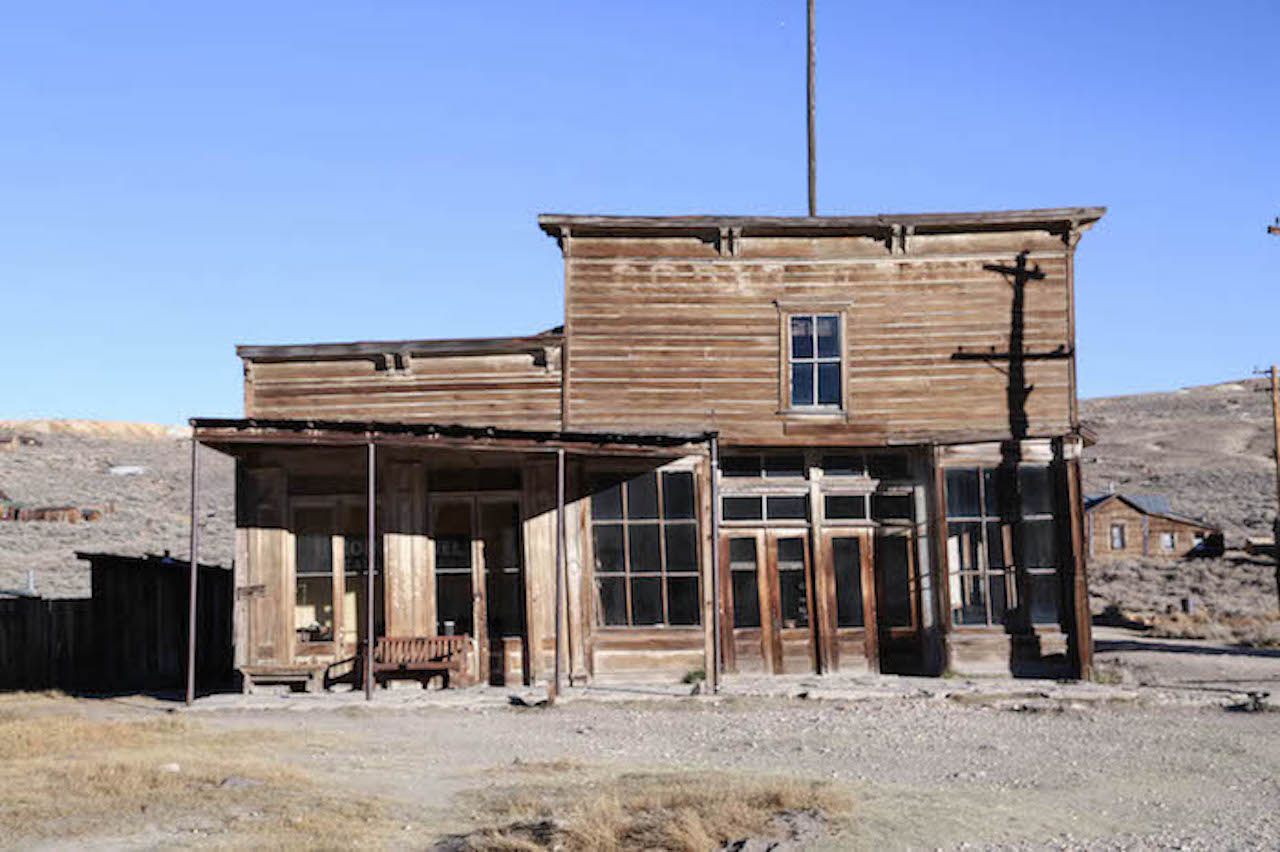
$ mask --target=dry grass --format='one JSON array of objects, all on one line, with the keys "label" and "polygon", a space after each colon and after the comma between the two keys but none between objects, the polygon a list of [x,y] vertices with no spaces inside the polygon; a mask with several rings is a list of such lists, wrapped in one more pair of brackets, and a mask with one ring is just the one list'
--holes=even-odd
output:
[{"label": "dry grass", "polygon": [[1221,616],[1197,613],[1192,615],[1182,614],[1148,617],[1141,620],[1150,626],[1149,635],[1162,638],[1173,638],[1206,640],[1257,648],[1280,648],[1280,616]]},{"label": "dry grass", "polygon": [[672,850],[690,852],[719,849],[731,840],[779,834],[779,818],[803,813],[824,824],[838,819],[849,811],[852,803],[846,794],[828,785],[788,778],[751,778],[709,773],[672,773],[668,774],[631,774],[551,787],[509,790],[490,799],[479,817],[492,825],[453,839],[453,849],[501,852],[550,849],[581,850]]},{"label": "dry grass", "polygon": [[195,722],[168,716],[140,721],[102,721],[84,717],[69,698],[37,706],[5,701],[0,710],[0,830],[10,844],[25,845],[37,841],[78,839],[82,843],[143,840],[149,845],[197,844],[235,847],[269,845],[287,848],[334,848],[385,842],[391,827],[380,802],[357,796],[337,795],[318,788],[302,773],[271,761],[274,749],[264,747],[290,738],[261,731],[216,733]]}]

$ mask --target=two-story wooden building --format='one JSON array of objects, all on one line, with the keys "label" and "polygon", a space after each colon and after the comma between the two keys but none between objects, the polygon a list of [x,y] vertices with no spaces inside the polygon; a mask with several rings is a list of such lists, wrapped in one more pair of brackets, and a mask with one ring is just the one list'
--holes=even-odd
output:
[{"label": "two-story wooden building", "polygon": [[[724,672],[1005,671],[1062,675],[1088,673],[1090,646],[1084,556],[1074,349],[1073,258],[1078,238],[1105,212],[1098,207],[984,213],[812,218],[541,216],[539,223],[564,257],[565,325],[530,337],[244,347],[245,420],[193,420],[196,439],[238,459],[236,651],[240,670],[260,678],[320,669],[352,656],[371,629],[376,637],[463,636],[475,673],[493,682],[546,682],[559,659],[572,681],[679,677],[712,661]],[[369,573],[369,522],[374,526],[374,571]]]}]

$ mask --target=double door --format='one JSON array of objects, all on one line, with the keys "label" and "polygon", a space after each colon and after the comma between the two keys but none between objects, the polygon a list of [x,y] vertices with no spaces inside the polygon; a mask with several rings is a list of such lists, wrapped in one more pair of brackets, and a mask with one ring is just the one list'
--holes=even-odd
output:
[{"label": "double door", "polygon": [[729,671],[791,673],[867,668],[872,671],[897,669],[897,657],[919,651],[919,599],[910,530],[850,528],[822,530],[815,541],[808,529],[727,530],[721,540],[722,644],[725,666]]}]

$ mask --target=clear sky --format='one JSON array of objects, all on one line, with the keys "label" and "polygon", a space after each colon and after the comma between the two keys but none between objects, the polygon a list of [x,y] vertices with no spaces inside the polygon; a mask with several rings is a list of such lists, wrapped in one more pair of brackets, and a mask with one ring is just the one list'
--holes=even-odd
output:
[{"label": "clear sky", "polygon": [[[222,2],[214,3],[24,3],[7,7],[0,42],[0,417],[80,417],[179,422],[192,415],[239,415],[242,382],[234,344],[522,334],[559,324],[562,308],[561,257],[534,222],[537,212],[803,214],[805,202],[804,0],[670,0],[666,2]],[[818,0],[819,208],[825,215],[1106,205],[1111,212],[1081,243],[1077,266],[1080,391],[1093,396],[1226,380],[1280,357],[1280,238],[1264,234],[1280,207],[1280,6],[1277,2],[926,2],[895,4]]]}]

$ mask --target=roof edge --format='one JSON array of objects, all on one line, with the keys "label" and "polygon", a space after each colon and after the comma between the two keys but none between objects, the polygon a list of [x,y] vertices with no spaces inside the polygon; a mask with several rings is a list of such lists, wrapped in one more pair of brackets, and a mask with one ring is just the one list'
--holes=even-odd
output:
[{"label": "roof edge", "polygon": [[393,354],[438,356],[453,355],[509,354],[533,351],[563,342],[563,332],[552,330],[534,335],[511,337],[370,341],[335,343],[266,345],[237,345],[236,352],[239,358],[254,361],[277,361],[361,359]]}]

